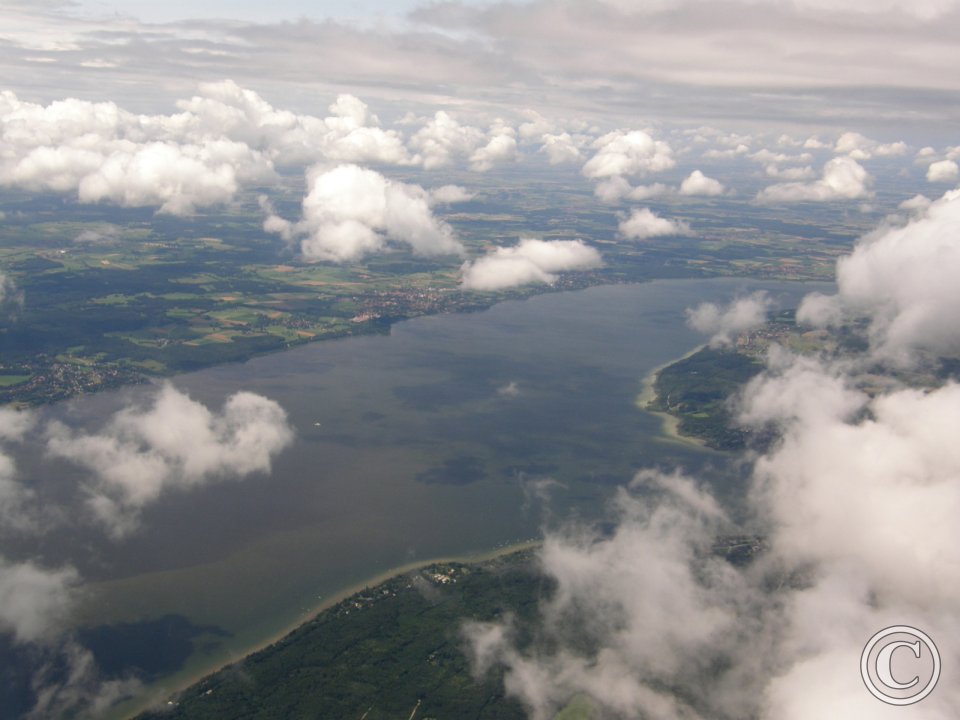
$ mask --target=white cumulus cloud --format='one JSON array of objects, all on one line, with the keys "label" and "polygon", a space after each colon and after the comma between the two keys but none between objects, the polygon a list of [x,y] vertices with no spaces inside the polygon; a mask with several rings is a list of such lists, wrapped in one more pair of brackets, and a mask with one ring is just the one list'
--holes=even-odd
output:
[{"label": "white cumulus cloud", "polygon": [[135,528],[139,511],[170,489],[186,489],[219,479],[243,477],[255,472],[269,472],[273,456],[291,443],[293,435],[284,411],[276,402],[250,392],[238,392],[227,399],[222,410],[216,414],[166,382],[155,394],[148,407],[128,407],[116,413],[98,434],[75,432],[58,421],[47,425],[47,450],[51,455],[64,458],[89,470],[92,475],[88,488],[88,505],[114,535],[121,535]]},{"label": "white cumulus cloud", "polygon": [[582,241],[546,241],[524,237],[517,245],[510,247],[500,247],[485,256],[464,264],[461,270],[463,288],[474,290],[497,290],[532,283],[552,283],[557,279],[556,272],[589,269],[599,267],[602,263],[599,252]]},{"label": "white cumulus cloud", "polygon": [[947,159],[931,163],[927,170],[926,177],[929,182],[944,183],[953,183],[960,179],[960,167],[955,161]]},{"label": "white cumulus cloud", "polygon": [[425,169],[429,170],[449,165],[458,157],[468,157],[480,147],[486,137],[483,131],[477,128],[460,124],[456,119],[444,111],[437,111],[431,120],[413,135],[409,143],[410,147],[418,153],[420,161]]},{"label": "white cumulus cloud", "polygon": [[137,116],[111,103],[93,103],[76,100],[58,101],[45,106],[20,101],[14,94],[5,91],[0,98],[0,184],[38,191],[75,192],[80,202],[110,202],[126,206],[157,206],[161,211],[180,214],[191,212],[194,208],[229,201],[243,182],[273,177],[272,164],[267,154],[224,136],[202,136],[181,116]]},{"label": "white cumulus cloud", "polygon": [[828,161],[824,166],[821,179],[811,183],[795,182],[777,184],[766,187],[757,196],[757,201],[766,203],[789,202],[822,202],[865,198],[871,196],[870,186],[872,179],[865,169],[851,157],[841,156]]},{"label": "white cumulus cloud", "polygon": [[456,185],[445,185],[440,187],[430,189],[429,194],[429,199],[432,204],[454,204],[469,201],[475,197],[472,193],[468,192],[464,187]]},{"label": "white cumulus cloud", "polygon": [[694,196],[719,196],[724,194],[725,190],[724,186],[720,181],[706,176],[699,170],[694,170],[689,176],[682,181],[679,191],[681,195]]},{"label": "white cumulus cloud", "polygon": [[582,155],[580,145],[568,132],[558,134],[546,133],[541,138],[542,143],[539,151],[545,153],[551,165],[582,162]]},{"label": "white cumulus cloud", "polygon": [[632,186],[625,178],[617,176],[597,183],[594,188],[594,195],[604,203],[613,204],[625,199],[636,201],[643,201],[669,195],[676,190],[661,183],[654,183],[647,185]]},{"label": "white cumulus cloud", "polygon": [[630,215],[619,223],[618,229],[620,234],[627,239],[646,239],[654,237],[676,235],[689,235],[691,231],[689,225],[685,222],[660,217],[647,208],[641,208],[632,210]]},{"label": "white cumulus cloud", "polygon": [[883,144],[869,138],[857,132],[846,132],[839,137],[834,147],[834,153],[847,155],[856,160],[868,160],[875,156],[880,157],[902,156],[907,153],[908,147],[905,142],[899,141]]},{"label": "white cumulus cloud", "polygon": [[[462,254],[463,249],[449,225],[437,219],[430,210],[431,195],[421,187],[391,180],[375,171],[350,164],[329,169],[326,165],[315,166],[308,173],[308,192],[302,203],[302,219],[294,224],[272,214],[268,215],[264,228],[285,237],[304,236],[299,247],[305,259],[341,262],[352,261],[380,251],[391,241],[404,244],[419,255]],[[446,189],[441,195],[461,197],[456,191]]]},{"label": "white cumulus cloud", "polygon": [[646,132],[639,130],[628,131],[618,130],[604,135],[592,143],[592,147],[596,152],[583,166],[582,173],[585,177],[597,180],[614,177],[640,177],[670,169],[675,165],[672,151],[668,143],[653,138]]},{"label": "white cumulus cloud", "polygon": [[472,170],[479,172],[488,171],[498,164],[516,160],[517,156],[517,143],[515,138],[516,132],[510,127],[500,121],[491,129],[487,143],[473,151],[470,157],[470,166]]},{"label": "white cumulus cloud", "polygon": [[798,181],[811,179],[815,176],[815,172],[812,167],[808,166],[783,168],[775,164],[770,164],[765,167],[765,172],[768,176],[782,180],[789,181]]},{"label": "white cumulus cloud", "polygon": [[849,314],[870,319],[870,339],[875,352],[888,359],[906,362],[918,348],[947,353],[960,349],[960,286],[955,280],[960,272],[960,191],[951,191],[930,205],[925,213],[902,227],[891,228],[860,240],[850,255],[840,259],[837,266],[837,296],[814,295],[807,298],[798,311],[798,320],[818,325],[834,324]]}]

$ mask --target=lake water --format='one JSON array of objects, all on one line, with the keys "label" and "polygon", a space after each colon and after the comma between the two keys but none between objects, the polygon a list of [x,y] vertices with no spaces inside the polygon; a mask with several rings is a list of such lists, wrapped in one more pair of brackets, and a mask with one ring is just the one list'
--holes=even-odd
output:
[{"label": "lake water", "polygon": [[[271,476],[256,476],[166,495],[144,513],[141,530],[118,542],[80,523],[43,538],[41,551],[48,563],[71,562],[89,583],[77,625],[139,627],[162,633],[181,632],[180,656],[156,671],[168,683],[225,661],[304,616],[321,598],[392,567],[425,558],[474,553],[539,535],[543,525],[573,516],[595,517],[611,491],[643,467],[709,469],[719,483],[736,481],[723,455],[661,438],[659,420],[634,404],[644,376],[653,368],[687,352],[704,340],[684,325],[684,309],[704,300],[727,302],[736,294],[766,288],[782,307],[793,307],[804,293],[826,286],[723,279],[707,281],[664,281],[551,294],[501,304],[481,313],[426,317],[395,325],[389,335],[330,341],[174,378],[174,385],[213,408],[238,389],[255,391],[284,406],[297,433],[295,444],[277,458]],[[150,388],[129,388],[48,407],[41,414],[76,426],[97,427],[115,410]],[[23,475],[54,490],[83,481],[77,469],[43,458],[37,443],[17,458]],[[538,499],[534,490],[545,477],[557,481],[549,503]],[[109,647],[110,633],[89,639]]]}]

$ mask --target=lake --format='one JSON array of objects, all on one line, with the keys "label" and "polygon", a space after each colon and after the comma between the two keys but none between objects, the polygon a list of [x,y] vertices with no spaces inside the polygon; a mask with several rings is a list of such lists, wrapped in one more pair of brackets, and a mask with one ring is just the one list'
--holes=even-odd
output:
[{"label": "lake", "polygon": [[[685,325],[684,309],[704,300],[727,302],[738,294],[766,288],[781,307],[793,307],[805,293],[831,286],[722,279],[598,287],[502,303],[480,313],[425,317],[395,325],[389,334],[322,342],[236,364],[174,377],[172,383],[198,400],[217,409],[232,392],[249,389],[278,401],[286,410],[298,437],[275,461],[272,473],[165,495],[144,512],[141,530],[117,542],[83,522],[69,523],[38,541],[12,540],[12,554],[41,554],[48,564],[72,563],[88,583],[76,621],[86,641],[110,667],[121,668],[131,647],[166,638],[169,646],[149,669],[158,687],[167,687],[237,656],[307,615],[323,598],[393,567],[420,559],[476,553],[541,535],[542,527],[574,517],[596,518],[611,492],[643,467],[706,469],[719,485],[739,481],[723,454],[663,438],[659,419],[638,409],[634,401],[649,370],[685,353],[705,340]],[[39,415],[78,427],[98,428],[112,412],[151,389],[137,387],[77,399],[41,410]],[[16,455],[22,475],[49,494],[66,493],[84,477],[76,468],[44,457],[36,437]]]}]

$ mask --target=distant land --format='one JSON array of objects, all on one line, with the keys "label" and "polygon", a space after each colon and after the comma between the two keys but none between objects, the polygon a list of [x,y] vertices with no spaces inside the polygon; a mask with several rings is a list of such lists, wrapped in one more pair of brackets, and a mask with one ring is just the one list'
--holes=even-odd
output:
[{"label": "distant land", "polygon": [[376,720],[413,717],[424,718],[463,718],[521,720],[526,716],[520,704],[504,696],[502,674],[476,679],[472,676],[460,628],[465,619],[489,621],[510,613],[532,624],[540,599],[550,590],[550,583],[537,573],[534,550],[529,549],[478,563],[440,563],[400,575],[348,597],[272,645],[208,677],[151,712],[138,716],[139,720],[181,719],[361,718]]},{"label": "distant land", "polygon": [[[524,193],[491,187],[444,215],[473,256],[529,235],[551,240],[585,238],[603,254],[604,268],[562,274],[554,285],[534,284],[498,292],[466,292],[459,286],[460,257],[422,258],[401,250],[353,264],[305,263],[296,251],[264,233],[254,197],[228,211],[208,211],[184,218],[156,215],[149,211],[65,204],[61,198],[8,194],[0,204],[6,220],[0,228],[0,266],[13,284],[0,319],[0,404],[38,405],[102,389],[235,361],[322,339],[388,331],[393,322],[426,314],[479,310],[504,299],[597,285],[664,279],[728,276],[796,280],[830,279],[835,261],[866,226],[867,218],[849,218],[824,207],[812,217],[781,208],[731,206],[723,200],[698,201],[679,211],[702,227],[696,237],[663,237],[655,243],[617,239],[617,217],[581,187],[532,182],[524,177]],[[740,222],[733,228],[722,218],[736,209]],[[564,209],[545,214],[539,207],[559,205]]]},{"label": "distant land", "polygon": [[[516,640],[521,650],[536,642],[536,616],[541,603],[553,593],[554,583],[540,571],[535,548],[528,548],[476,563],[445,562],[406,572],[346,598],[270,646],[207,677],[154,710],[137,716],[138,720],[197,720],[299,718],[361,718],[375,720],[415,717],[420,719],[523,720],[527,716],[520,703],[504,694],[502,670],[477,678],[471,671],[462,626],[466,620],[493,621],[512,613],[521,634]],[[747,535],[718,537],[712,551],[737,567],[747,564],[766,547],[763,538]],[[576,697],[559,715],[566,720],[589,717],[590,708]]]},{"label": "distant land", "polygon": [[[776,437],[772,429],[760,431],[740,426],[735,421],[731,401],[746,384],[765,369],[767,354],[772,344],[779,345],[797,354],[837,357],[863,349],[865,342],[862,336],[847,328],[830,330],[804,328],[797,325],[793,309],[778,313],[761,326],[738,336],[731,345],[720,347],[705,346],[656,370],[646,381],[647,390],[638,397],[638,405],[650,412],[661,413],[673,418],[678,435],[717,450],[737,452],[749,447],[761,449]],[[926,388],[935,387],[947,377],[957,377],[960,365],[955,358],[929,358],[915,369],[883,372],[909,386]],[[874,389],[867,385],[863,390],[870,395]]]}]

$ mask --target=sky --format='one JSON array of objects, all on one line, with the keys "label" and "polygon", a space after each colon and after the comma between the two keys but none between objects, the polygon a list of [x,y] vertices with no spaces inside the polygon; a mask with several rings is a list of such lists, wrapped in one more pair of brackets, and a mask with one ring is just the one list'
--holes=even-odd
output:
[{"label": "sky", "polygon": [[409,12],[421,4],[418,0],[326,0],[315,2],[300,0],[279,0],[268,4],[251,0],[234,1],[224,0],[207,0],[202,3],[180,0],[158,3],[141,0],[114,2],[103,0],[86,0],[63,7],[68,14],[97,18],[119,16],[134,18],[149,23],[165,23],[201,19],[220,18],[260,23],[274,23],[282,21],[295,21],[305,17],[318,22],[327,19],[366,24],[371,24],[382,20],[399,21]]},{"label": "sky", "polygon": [[[0,189],[64,196],[71,203],[143,208],[187,218],[202,208],[232,209],[240,197],[259,202],[255,223],[297,262],[349,263],[396,250],[446,259],[466,292],[554,282],[559,273],[603,265],[601,237],[551,241],[521,235],[505,245],[468,248],[444,213],[478,193],[470,178],[528,164],[566,169],[618,223],[608,242],[657,243],[658,238],[700,236],[697,217],[677,210],[704,201],[735,226],[737,207],[825,204],[881,220],[836,262],[836,293],[807,295],[796,318],[811,329],[845,328],[863,334],[863,347],[843,358],[798,356],[784,349],[772,351],[760,376],[731,401],[738,423],[776,430],[781,440],[750,458],[746,512],[768,540],[769,553],[751,569],[739,574],[705,552],[712,538],[736,527],[703,478],[646,470],[619,491],[610,509],[614,530],[600,538],[587,529],[549,533],[540,560],[559,588],[541,615],[546,648],[518,649],[508,620],[467,628],[477,672],[496,665],[506,669],[506,689],[536,718],[551,718],[574,693],[586,694],[611,717],[804,719],[830,713],[847,718],[909,717],[879,709],[855,671],[864,641],[884,626],[912,620],[943,640],[944,687],[909,716],[928,720],[955,717],[960,684],[947,668],[960,666],[960,542],[956,519],[960,510],[960,385],[950,379],[923,391],[900,381],[939,355],[960,355],[960,73],[960,0],[553,0],[413,3],[83,2],[4,0],[0,7]],[[4,533],[40,536],[57,521],[4,450],[39,432],[47,454],[90,473],[81,501],[69,511],[116,540],[139,530],[143,509],[168,492],[270,472],[271,461],[295,439],[282,406],[240,389],[220,408],[209,408],[164,384],[147,403],[120,411],[99,429],[71,429],[0,408],[0,519]],[[57,634],[82,579],[74,568],[0,556],[0,629],[22,644],[60,641],[78,670],[89,666],[89,653]],[[765,320],[769,299],[755,295],[688,309],[689,323],[717,348]],[[83,684],[96,704],[130,691],[93,678]],[[75,688],[52,688],[40,715],[73,700]],[[25,301],[0,268],[0,298]],[[453,168],[464,185],[444,184],[431,172]],[[730,667],[713,685],[702,685],[703,671]],[[572,624],[585,634],[573,644],[562,633]]]},{"label": "sky", "polygon": [[955,0],[650,0],[644,3],[621,0],[537,0],[530,2],[338,3],[115,2],[5,1],[0,8],[0,70],[8,88],[28,100],[49,101],[67,95],[93,100],[114,100],[135,111],[155,111],[193,91],[198,82],[230,79],[294,110],[317,112],[324,96],[343,91],[356,93],[386,117],[441,104],[480,116],[494,116],[528,107],[543,112],[616,123],[628,118],[725,121],[748,127],[770,122],[837,127],[853,124],[860,130],[911,139],[925,133],[942,137],[956,129],[958,47],[954,40],[960,25],[960,8]]}]

